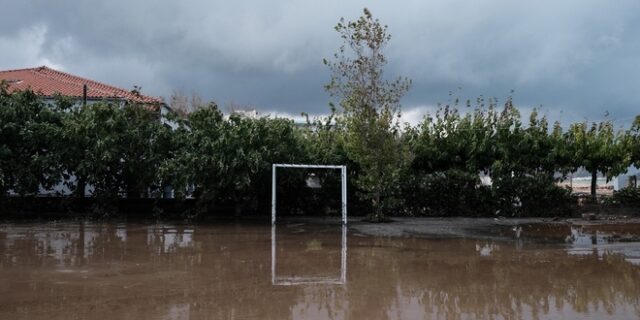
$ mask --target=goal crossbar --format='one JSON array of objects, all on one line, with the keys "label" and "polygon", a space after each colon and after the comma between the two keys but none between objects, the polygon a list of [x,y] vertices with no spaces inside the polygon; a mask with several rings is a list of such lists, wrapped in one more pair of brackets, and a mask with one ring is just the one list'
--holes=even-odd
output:
[{"label": "goal crossbar", "polygon": [[275,224],[276,220],[276,181],[277,177],[276,170],[278,168],[291,168],[314,169],[339,169],[341,172],[341,189],[342,197],[341,201],[342,221],[343,225],[347,223],[347,174],[345,165],[324,165],[302,164],[272,164],[272,224]]}]

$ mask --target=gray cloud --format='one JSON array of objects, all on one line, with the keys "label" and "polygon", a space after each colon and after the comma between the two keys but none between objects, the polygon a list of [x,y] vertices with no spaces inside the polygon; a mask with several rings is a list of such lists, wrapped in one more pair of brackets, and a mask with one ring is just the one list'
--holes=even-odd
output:
[{"label": "gray cloud", "polygon": [[326,112],[329,98],[322,88],[330,76],[320,60],[333,54],[340,44],[333,28],[339,17],[357,18],[365,5],[388,26],[393,38],[387,50],[390,62],[387,74],[408,76],[414,80],[414,87],[404,101],[406,113],[415,118],[438,102],[446,102],[450,90],[462,98],[473,98],[480,95],[503,98],[513,89],[517,103],[526,108],[543,105],[551,117],[566,121],[602,118],[606,109],[616,119],[627,119],[638,113],[636,104],[640,96],[640,37],[639,3],[635,1],[552,1],[518,2],[505,0],[485,1],[462,0],[377,2],[332,0],[319,2],[285,0],[269,1],[178,1],[132,2],[121,0],[95,2],[33,0],[8,2],[0,15],[0,70],[46,64],[73,73],[128,88],[139,84],[145,93],[168,97],[173,89],[195,92],[222,105],[231,102],[250,105],[260,110],[290,114]]}]

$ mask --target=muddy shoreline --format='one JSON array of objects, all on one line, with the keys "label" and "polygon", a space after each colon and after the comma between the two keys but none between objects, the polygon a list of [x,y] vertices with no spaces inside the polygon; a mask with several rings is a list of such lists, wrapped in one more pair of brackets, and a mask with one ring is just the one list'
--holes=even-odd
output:
[{"label": "muddy shoreline", "polygon": [[536,242],[556,242],[560,243],[571,242],[572,229],[588,234],[600,235],[614,242],[640,242],[640,218],[608,216],[606,217],[599,217],[595,220],[588,220],[577,218],[552,219],[548,218],[512,218],[508,219],[492,218],[394,218],[392,222],[384,223],[372,223],[355,220],[349,222],[349,229],[356,235],[387,237],[449,238],[468,238],[488,240],[514,241],[520,239]]},{"label": "muddy shoreline", "polygon": [[[567,218],[548,218],[544,217],[510,218],[428,217],[392,217],[389,222],[375,223],[367,221],[362,217],[350,217],[347,224],[348,230],[356,236],[436,238],[467,238],[505,240],[514,240],[522,237],[529,238],[533,235],[546,235],[565,234],[572,228],[578,228],[593,232],[602,231],[615,235],[620,234],[628,235],[625,239],[629,241],[640,241],[640,217],[625,215],[597,215],[594,220],[575,217]],[[254,215],[246,216],[212,217],[201,219],[155,218],[125,217],[120,216],[110,217],[74,216],[68,215],[39,217],[27,216],[10,216],[0,217],[0,223],[28,223],[36,221],[41,222],[62,223],[72,221],[163,223],[171,223],[181,225],[214,225],[218,224],[259,225],[269,224],[271,220],[267,217]],[[280,217],[277,222],[277,226],[298,225],[341,225],[341,220],[336,217],[298,217]],[[517,228],[521,228],[520,237],[516,233]]]}]

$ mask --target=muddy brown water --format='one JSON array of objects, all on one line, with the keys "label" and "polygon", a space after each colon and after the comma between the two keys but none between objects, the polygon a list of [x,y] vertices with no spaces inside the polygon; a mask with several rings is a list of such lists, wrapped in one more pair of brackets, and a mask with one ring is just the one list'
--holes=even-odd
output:
[{"label": "muddy brown water", "polygon": [[[538,226],[525,226],[523,239],[494,240],[469,237],[427,239],[412,237],[384,237],[366,236],[339,226],[292,224],[276,226],[225,224],[210,225],[67,222],[63,223],[0,223],[0,319],[11,319],[479,319],[640,319],[640,245],[636,242],[616,242],[611,230],[604,231],[561,227],[551,230]],[[535,241],[536,237],[560,239],[563,241]]]}]

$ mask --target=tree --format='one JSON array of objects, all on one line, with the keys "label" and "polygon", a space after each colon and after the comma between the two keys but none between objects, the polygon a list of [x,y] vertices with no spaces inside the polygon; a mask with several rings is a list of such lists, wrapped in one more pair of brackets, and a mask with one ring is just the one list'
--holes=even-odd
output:
[{"label": "tree", "polygon": [[158,191],[163,186],[158,174],[160,166],[168,155],[171,148],[171,131],[158,120],[159,112],[137,104],[130,104],[122,107],[117,104],[106,102],[99,102],[83,106],[72,105],[64,114],[61,141],[66,146],[59,148],[61,163],[67,176],[76,178],[65,181],[78,196],[83,196],[85,183],[93,187],[92,195],[96,197],[99,206],[110,205],[123,194],[130,198],[148,197],[151,191]]},{"label": "tree", "polygon": [[349,157],[359,165],[361,171],[355,180],[361,199],[371,202],[372,211],[368,216],[373,220],[384,220],[386,212],[398,201],[394,194],[400,174],[406,167],[410,156],[408,147],[402,144],[400,138],[401,132],[399,123],[400,107],[400,100],[410,87],[411,83],[407,78],[398,78],[389,82],[383,78],[383,70],[388,61],[382,51],[392,37],[387,33],[387,26],[384,26],[365,8],[362,16],[356,21],[346,22],[342,17],[334,29],[340,34],[343,44],[334,56],[334,61],[323,60],[332,73],[331,82],[324,87],[333,96],[339,98],[343,113],[336,120],[346,128],[346,149]]},{"label": "tree", "polygon": [[489,99],[489,108],[485,108],[485,99],[481,97],[477,101],[477,105],[471,113],[470,101],[467,101],[467,111],[462,115],[458,108],[458,99],[451,105],[440,106],[434,116],[428,115],[424,117],[423,121],[419,126],[415,140],[411,142],[415,155],[413,162],[414,169],[428,173],[446,171],[451,169],[467,171],[472,174],[476,175],[481,172],[487,172],[493,163],[495,154],[495,127],[497,116],[494,99]]},{"label": "tree", "polygon": [[557,172],[561,174],[563,180],[568,174],[577,170],[579,166],[573,157],[572,147],[569,135],[564,133],[560,122],[556,121],[554,123],[552,131],[549,137],[553,146],[551,154],[549,156],[549,162],[553,164]]},{"label": "tree", "polygon": [[593,123],[589,126],[586,122],[572,124],[568,133],[568,136],[571,143],[573,153],[577,166],[582,166],[592,175],[591,184],[591,197],[596,198],[597,177],[597,173],[600,172],[609,180],[614,176],[622,173],[626,171],[628,159],[622,134],[615,132],[612,121],[605,120],[599,123]]},{"label": "tree", "polygon": [[298,163],[302,153],[302,145],[299,133],[296,129],[292,120],[280,118],[272,119],[265,117],[253,118],[232,114],[225,122],[220,141],[221,158],[218,169],[221,173],[220,187],[221,193],[227,200],[235,204],[238,213],[242,211],[247,204],[255,211],[259,202],[264,200],[270,189],[271,169],[272,163]]},{"label": "tree", "polygon": [[637,168],[640,168],[640,115],[636,116],[631,126],[630,130],[627,131],[625,135],[625,143],[630,162]]},{"label": "tree", "polygon": [[348,163],[349,159],[345,149],[345,141],[344,130],[336,122],[336,111],[333,107],[329,116],[310,119],[307,113],[302,113],[302,116],[306,118],[306,124],[302,130],[306,145],[306,153],[311,163],[325,164]]},{"label": "tree", "polygon": [[270,186],[271,164],[281,162],[295,162],[301,157],[302,149],[298,132],[295,128],[293,121],[286,119],[271,119],[264,117],[254,119],[237,115],[225,118],[215,102],[188,114],[186,118],[178,119],[178,127],[174,132],[173,143],[175,147],[161,167],[163,179],[174,188],[177,197],[181,198],[189,194],[188,190],[193,187],[193,194],[198,200],[198,212],[206,212],[217,205],[235,205],[238,214],[247,206],[254,210],[260,207],[258,203],[266,199]]},{"label": "tree", "polygon": [[62,113],[56,108],[45,103],[31,90],[9,93],[5,82],[0,82],[0,197],[5,196],[9,190],[21,195],[33,195],[39,192],[40,188],[49,189],[58,183],[61,179],[61,172],[59,154],[55,151],[61,126]]},{"label": "tree", "polygon": [[194,92],[189,96],[182,90],[174,90],[171,95],[169,99],[169,105],[176,115],[183,118],[188,114],[202,108],[206,107],[204,101],[198,94]]},{"label": "tree", "polygon": [[150,191],[160,191],[164,186],[158,177],[159,168],[173,147],[171,143],[171,129],[159,122],[159,111],[148,109],[145,105],[131,104],[119,110],[123,115],[125,121],[121,135],[124,146],[121,156],[121,171],[123,187],[129,198],[147,197]]},{"label": "tree", "polygon": [[177,198],[183,198],[190,195],[192,187],[197,198],[202,202],[212,200],[215,193],[217,182],[221,179],[219,167],[221,151],[219,145],[224,123],[224,119],[215,102],[188,114],[184,118],[177,116],[172,119],[179,125],[174,131],[172,139],[174,148],[161,167],[161,174],[164,180],[171,185]]}]

